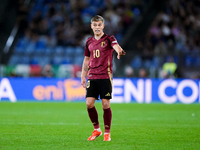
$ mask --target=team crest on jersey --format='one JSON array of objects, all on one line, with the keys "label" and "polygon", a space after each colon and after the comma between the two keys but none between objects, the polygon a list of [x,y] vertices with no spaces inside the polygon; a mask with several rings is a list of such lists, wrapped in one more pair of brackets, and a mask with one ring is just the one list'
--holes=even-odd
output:
[{"label": "team crest on jersey", "polygon": [[101,47],[104,47],[105,45],[105,41],[101,42]]}]

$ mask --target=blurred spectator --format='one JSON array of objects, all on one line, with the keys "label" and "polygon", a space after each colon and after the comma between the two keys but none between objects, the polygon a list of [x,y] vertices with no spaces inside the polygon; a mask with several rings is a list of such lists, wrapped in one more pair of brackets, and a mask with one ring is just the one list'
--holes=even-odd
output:
[{"label": "blurred spectator", "polygon": [[45,77],[49,78],[54,77],[54,72],[53,67],[49,64],[47,64],[43,67],[42,72],[43,73],[41,73],[43,77]]},{"label": "blurred spectator", "polygon": [[[23,63],[43,66],[50,63],[53,65],[59,65],[66,62],[70,62],[72,64],[81,65],[84,54],[84,48],[86,39],[91,36],[91,32],[90,21],[93,16],[97,14],[102,15],[105,19],[105,23],[107,26],[104,31],[115,36],[120,43],[123,36],[134,21],[135,17],[140,15],[142,9],[146,3],[144,3],[145,0],[130,1],[118,0],[111,1],[93,0],[82,0],[84,1],[76,0],[36,0],[31,4],[32,8],[31,9],[20,6],[19,11],[22,14],[26,14],[28,19],[26,21],[26,26],[23,26],[23,30],[20,30],[21,34],[14,52],[15,58],[19,57],[19,59],[10,59],[9,63],[16,64],[23,64]],[[25,57],[27,62],[22,61],[21,57]],[[19,0],[21,4],[27,2],[24,0]],[[45,60],[41,59],[45,54]]]},{"label": "blurred spectator", "polygon": [[90,34],[90,20],[92,16],[98,13],[103,15],[107,21],[105,23],[113,28],[106,28],[109,32],[107,33],[115,35],[119,42],[120,41],[125,30],[130,26],[133,21],[134,17],[132,9],[134,8],[134,4],[128,1],[112,1],[106,2],[97,0],[93,2],[94,1],[85,1],[71,0],[66,2],[62,1],[50,0],[52,1],[45,0],[41,3],[40,0],[35,0],[35,6],[33,7],[30,15],[27,29],[30,30],[31,34],[36,34],[40,36],[44,36],[48,39],[56,39],[57,45],[62,46],[82,46],[81,40],[86,38],[84,36]]},{"label": "blurred spectator", "polygon": [[174,78],[176,76],[175,74],[176,68],[177,70],[177,65],[174,61],[174,58],[173,57],[169,57],[167,63],[166,61],[163,65],[163,78]]},{"label": "blurred spectator", "polygon": [[132,67],[130,66],[125,66],[125,71],[124,69],[125,73],[125,77],[134,77],[134,71]]},{"label": "blurred spectator", "polygon": [[197,72],[193,73],[193,75],[191,77],[191,79],[200,79],[200,73],[198,72]]},{"label": "blurred spectator", "polygon": [[159,41],[155,46],[154,51],[154,55],[159,56],[163,56],[167,54],[167,48],[163,40],[159,40]]},{"label": "blurred spectator", "polygon": [[175,0],[171,0],[166,2],[166,6],[165,10],[160,12],[152,23],[149,29],[144,38],[143,43],[144,47],[142,48],[144,49],[143,56],[145,52],[146,53],[150,52],[149,45],[149,41],[154,50],[154,55],[159,55],[174,54],[178,52],[183,54],[188,55],[188,53],[200,53],[200,40],[199,36],[200,26],[199,19],[198,19],[200,15],[199,2],[195,1],[179,0],[173,1]]},{"label": "blurred spectator", "polygon": [[139,78],[147,78],[148,76],[146,69],[142,68],[139,70],[139,75],[138,73]]},{"label": "blurred spectator", "polygon": [[[33,3],[31,11],[26,5],[26,0],[18,0],[19,7],[18,12],[20,17],[18,18],[21,28],[21,37],[18,42],[16,50],[19,50],[16,56],[23,55],[27,55],[31,61],[27,62],[33,62],[31,54],[39,54],[39,57],[44,54],[49,59],[47,64],[51,62],[55,55],[61,60],[58,64],[64,62],[63,58],[75,60],[78,55],[73,56],[76,47],[81,47],[83,52],[86,39],[91,35],[90,20],[93,15],[98,14],[104,16],[107,26],[105,30],[107,33],[115,35],[119,42],[127,30],[134,22],[137,17],[142,11],[145,4],[149,1],[143,0],[108,0],[104,1],[98,0],[85,0],[81,1],[77,0],[37,0]],[[191,1],[185,0],[168,0],[166,4],[165,10],[158,13],[148,30],[148,31],[142,40],[137,42],[137,47],[136,49],[139,54],[131,60],[131,68],[126,69],[124,70],[127,76],[132,76],[131,69],[133,72],[142,67],[146,69],[152,68],[157,69],[161,68],[163,65],[166,55],[182,54],[184,59],[181,63],[185,67],[200,66],[200,62],[198,59],[200,52],[200,4],[198,0]],[[57,46],[64,47],[60,53],[62,56],[58,56],[55,50]],[[179,65],[175,72],[175,77],[182,77]],[[162,77],[169,77],[168,72],[163,72]],[[37,53],[39,48],[43,52],[41,53]],[[28,16],[28,20],[24,19]],[[74,61],[70,61],[70,63],[74,63]]]}]

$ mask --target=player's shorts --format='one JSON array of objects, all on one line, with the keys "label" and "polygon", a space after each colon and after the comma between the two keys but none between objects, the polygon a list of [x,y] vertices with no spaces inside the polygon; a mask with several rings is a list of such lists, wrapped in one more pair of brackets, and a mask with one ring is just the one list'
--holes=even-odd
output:
[{"label": "player's shorts", "polygon": [[110,79],[88,79],[87,83],[86,94],[86,98],[89,97],[93,97],[98,100],[99,99],[99,95],[100,95],[100,99],[111,99],[112,97],[112,84]]}]

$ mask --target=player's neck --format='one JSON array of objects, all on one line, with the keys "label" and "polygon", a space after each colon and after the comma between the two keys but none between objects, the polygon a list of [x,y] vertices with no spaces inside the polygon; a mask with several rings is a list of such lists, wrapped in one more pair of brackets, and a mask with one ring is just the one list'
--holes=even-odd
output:
[{"label": "player's neck", "polygon": [[103,31],[100,35],[94,35],[94,37],[97,41],[98,40],[104,35]]}]

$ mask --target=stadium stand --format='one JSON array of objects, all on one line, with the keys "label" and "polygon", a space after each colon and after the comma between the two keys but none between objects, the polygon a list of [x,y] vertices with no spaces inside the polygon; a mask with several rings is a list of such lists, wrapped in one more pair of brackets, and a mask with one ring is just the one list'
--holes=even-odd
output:
[{"label": "stadium stand", "polygon": [[[133,68],[142,68],[140,67],[149,68],[159,68],[158,73],[159,75],[159,70],[167,60],[169,56],[173,56],[175,62],[179,68],[184,69],[183,73],[184,74],[176,77],[191,77],[191,75],[188,76],[185,74],[187,67],[192,74],[191,68],[194,68],[194,71],[198,71],[200,64],[199,57],[200,59],[200,23],[199,19],[200,15],[200,2],[196,0],[191,1],[183,0],[171,0],[166,2],[165,8],[157,14],[155,18],[152,22],[147,31],[144,35],[143,38],[138,40],[136,46],[136,51],[141,53],[131,59],[131,63],[130,63]],[[157,75],[159,77],[163,77],[158,75]]]},{"label": "stadium stand", "polygon": [[[18,69],[18,64],[25,66],[29,65],[26,72],[26,74],[28,70],[30,76],[39,76],[36,72],[40,70],[46,65],[49,64],[57,68],[58,66],[59,76],[56,77],[67,77],[70,75],[65,72],[71,69],[63,69],[63,66],[71,65],[76,68],[82,64],[84,56],[84,45],[87,38],[92,35],[90,27],[90,21],[91,17],[97,14],[104,16],[106,21],[105,33],[115,35],[119,42],[125,34],[130,25],[134,23],[138,16],[142,13],[143,9],[147,2],[148,1],[143,0],[129,1],[117,0],[113,1],[89,0],[80,1],[76,0],[34,0],[33,6],[30,10],[28,15],[27,26],[21,33],[13,52],[7,64],[11,66],[15,65]],[[17,70],[17,74],[21,77],[21,72]],[[76,76],[76,74],[72,73],[71,76]],[[26,69],[26,66],[21,68]],[[80,67],[77,68],[81,69]]]},{"label": "stadium stand", "polygon": [[[20,14],[25,14],[28,10],[27,20],[22,19],[21,23],[19,36],[17,38],[17,42],[13,50],[11,57],[7,59],[6,66],[1,64],[0,68],[5,72],[0,74],[2,76],[22,76],[22,74],[17,74],[16,69],[19,65],[26,65],[30,67],[25,67],[28,71],[28,76],[42,76],[42,71],[46,65],[51,65],[53,69],[53,77],[75,77],[79,75],[80,69],[84,55],[84,45],[87,38],[92,35],[90,27],[90,20],[93,15],[98,14],[102,15],[106,20],[106,24],[105,33],[114,35],[126,51],[128,55],[119,62],[113,62],[121,69],[116,72],[115,65],[113,69],[115,77],[119,76],[139,77],[140,72],[147,71],[148,77],[158,77],[162,78],[163,64],[167,62],[168,58],[173,55],[173,61],[177,64],[177,68],[175,77],[199,78],[200,56],[200,37],[199,39],[200,25],[199,21],[200,13],[200,4],[198,0],[189,1],[185,0],[162,0],[164,1],[154,0],[150,1],[146,0],[85,0],[81,1],[75,0],[33,0],[30,10],[22,9]],[[132,70],[130,74],[126,74],[127,70]],[[23,76],[27,76],[26,72]],[[31,66],[36,67],[31,69]]]}]

